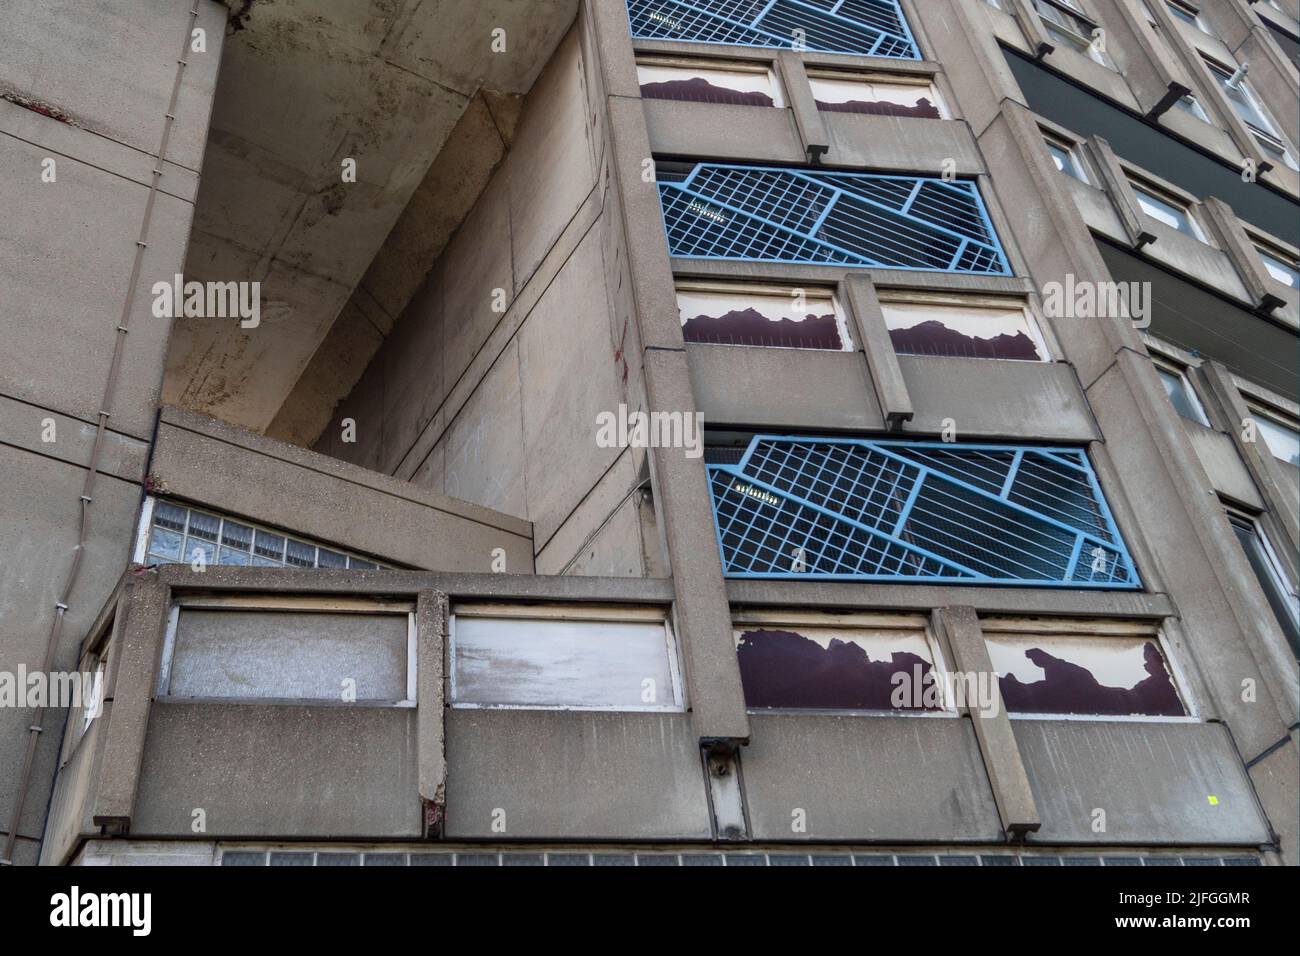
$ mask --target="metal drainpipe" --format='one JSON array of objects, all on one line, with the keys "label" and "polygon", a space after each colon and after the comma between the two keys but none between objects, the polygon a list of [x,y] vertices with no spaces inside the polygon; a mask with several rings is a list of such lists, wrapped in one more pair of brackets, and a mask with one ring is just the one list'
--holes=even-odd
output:
[{"label": "metal drainpipe", "polygon": [[[78,542],[61,596],[55,605],[56,613],[48,640],[42,667],[42,673],[50,673],[62,631],[63,622],[80,569],[88,532],[90,508],[105,434],[119,379],[131,310],[139,280],[151,220],[177,105],[187,55],[199,11],[195,7],[190,12],[164,123],[148,196],[144,210],[132,269],[117,331],[117,335],[97,425],[94,443],[80,499],[80,517]],[[10,821],[0,865],[12,865],[21,818],[31,780],[39,737],[43,731],[45,707],[38,707],[29,734],[15,805]]]}]

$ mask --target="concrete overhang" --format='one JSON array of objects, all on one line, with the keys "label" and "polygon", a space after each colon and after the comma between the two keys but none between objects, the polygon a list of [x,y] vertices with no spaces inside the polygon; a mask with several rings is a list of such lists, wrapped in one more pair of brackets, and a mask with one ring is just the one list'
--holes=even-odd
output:
[{"label": "concrete overhang", "polygon": [[[418,287],[509,147],[521,102],[576,16],[575,0],[227,0],[231,12],[185,269],[186,281],[260,281],[260,325],[245,329],[234,319],[177,317],[172,332],[162,400],[303,445],[315,439]],[[333,329],[330,346],[342,354],[313,358]],[[343,181],[346,159],[356,160],[355,182]]]}]

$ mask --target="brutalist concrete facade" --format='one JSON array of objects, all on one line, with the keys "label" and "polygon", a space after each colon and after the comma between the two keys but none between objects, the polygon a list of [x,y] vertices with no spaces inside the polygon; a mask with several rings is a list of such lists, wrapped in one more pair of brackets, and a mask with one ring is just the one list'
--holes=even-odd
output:
[{"label": "brutalist concrete facade", "polygon": [[[40,669],[54,632],[53,670],[104,670],[102,713],[0,706],[0,835],[15,834],[12,864],[249,863],[706,863],[1298,862],[1297,660],[1228,516],[1229,508],[1269,538],[1285,588],[1295,592],[1299,474],[1244,425],[1266,407],[1283,420],[1298,413],[1298,293],[1265,267],[1255,249],[1297,257],[1297,171],[1264,151],[1205,61],[1241,65],[1297,156],[1296,0],[1167,5],[1161,0],[901,0],[919,60],[632,37],[625,0],[447,5],[352,13],[312,0],[264,6],[149,0],[112,30],[92,26],[80,5],[18,4],[0,44],[0,160],[10,217],[0,253],[7,358],[0,365],[0,452],[6,460],[0,672]],[[742,579],[723,574],[704,461],[680,448],[601,447],[595,420],[618,408],[703,415],[710,433],[882,436],[1067,445],[1085,449],[1142,579],[1136,590]],[[993,671],[984,634],[1010,620],[1157,628],[1190,709],[1180,720],[1028,717],[961,706],[942,716],[747,709],[732,618],[760,613],[838,620],[919,619],[945,661],[966,673]],[[704,162],[964,178],[976,182],[1011,266],[1006,276],[669,257],[654,164]],[[448,659],[458,610],[474,605],[529,613],[662,614],[683,685],[677,709],[458,708]],[[292,646],[308,617],[359,643],[408,624],[407,695],[385,706],[286,699],[179,699],[166,691],[177,638],[198,615],[226,615],[244,647]],[[855,347],[838,353],[686,342],[674,292],[678,284],[733,282],[834,290]],[[916,294],[1021,301],[1036,321],[1051,361],[1036,363],[894,353],[881,302]],[[349,567],[288,569],[157,562],[146,554],[147,521],[159,501],[210,512],[366,559]],[[772,73],[785,105],[747,106],[642,97],[637,60]],[[809,77],[852,80],[926,82],[947,106],[942,119],[819,110]],[[262,322],[153,315],[153,282],[186,279],[262,282]],[[1059,315],[1047,289],[1118,281],[1150,283],[1150,318]],[[1133,183],[1181,204],[1203,229],[1199,239],[1150,215]],[[1080,49],[1053,35],[1042,7],[1065,7],[1095,31]],[[1204,415],[1180,418],[1156,371],[1178,368]],[[89,527],[72,596],[63,593],[85,510]],[[1058,169],[1047,138],[1088,170],[1082,180]],[[1177,105],[1192,94],[1204,119]]]}]

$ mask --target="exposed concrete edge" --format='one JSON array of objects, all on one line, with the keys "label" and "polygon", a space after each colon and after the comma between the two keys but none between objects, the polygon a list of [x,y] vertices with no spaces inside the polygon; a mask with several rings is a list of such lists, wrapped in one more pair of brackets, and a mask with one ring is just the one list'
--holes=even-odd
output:
[{"label": "exposed concrete edge", "polygon": [[732,606],[817,608],[829,611],[892,610],[930,613],[934,608],[953,605],[968,606],[985,613],[1045,615],[1093,618],[1108,617],[1155,620],[1176,616],[1173,604],[1165,594],[1156,592],[1108,591],[982,587],[953,585],[899,584],[862,584],[842,582],[731,580],[726,583],[728,596]]},{"label": "exposed concrete edge", "polygon": [[512,574],[480,574],[387,570],[375,571],[208,566],[204,572],[194,572],[190,565],[165,565],[156,569],[158,579],[177,591],[240,592],[271,592],[281,594],[358,594],[372,596],[416,596],[424,590],[443,592],[451,598],[495,599],[528,602],[591,602],[668,605],[675,601],[674,581],[667,578],[556,576]]},{"label": "exposed concrete edge", "polygon": [[251,452],[287,462],[312,471],[400,498],[506,532],[532,539],[532,525],[529,521],[456,499],[414,485],[407,481],[385,475],[243,429],[204,415],[167,405],[162,412],[163,423],[198,435],[227,443]]}]

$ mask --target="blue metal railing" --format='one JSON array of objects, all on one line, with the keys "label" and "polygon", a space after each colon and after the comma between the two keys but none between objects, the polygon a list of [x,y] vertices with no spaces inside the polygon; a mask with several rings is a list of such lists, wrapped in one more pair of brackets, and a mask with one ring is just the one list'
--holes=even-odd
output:
[{"label": "blue metal railing", "polygon": [[1010,275],[1010,268],[976,185],[971,181],[916,177],[699,163],[680,180],[662,176],[658,184],[670,255],[752,262],[808,263],[990,275]]},{"label": "blue metal railing", "polygon": [[1086,455],[1080,449],[864,439],[814,439],[757,435],[736,464],[709,463],[709,482],[724,573],[729,577],[1042,586],[1105,589],[1139,589],[1140,581]]},{"label": "blue metal railing", "polygon": [[783,48],[918,60],[922,57],[897,0],[627,0],[632,37],[639,39],[660,39],[762,47]]}]

